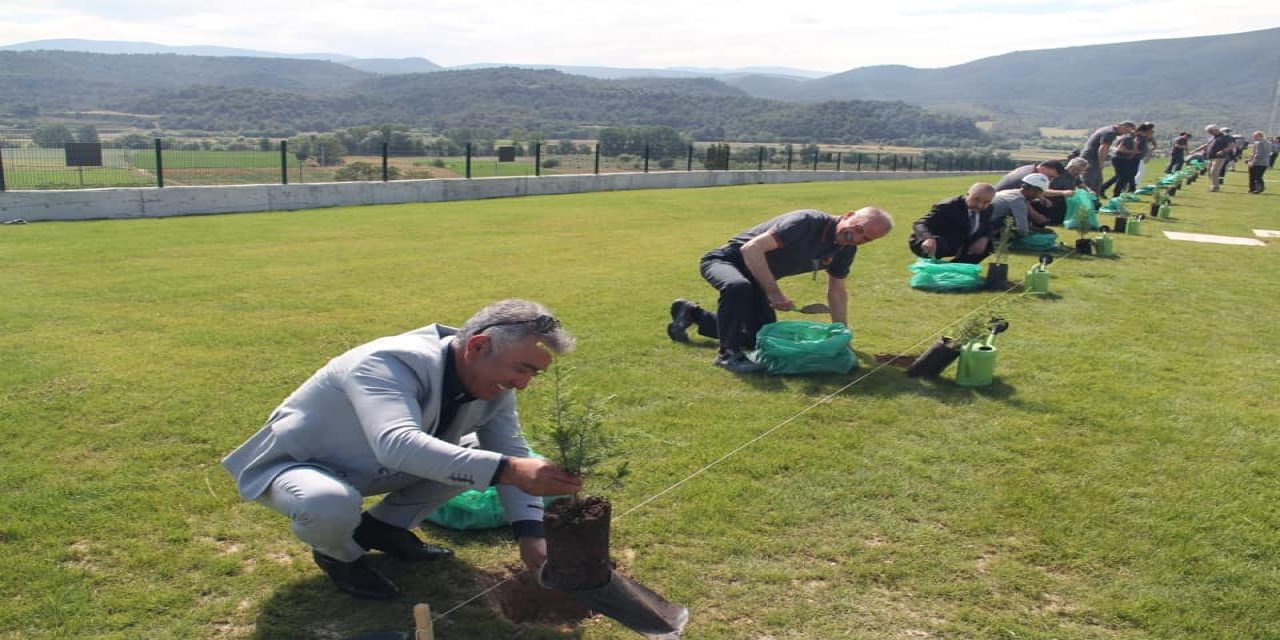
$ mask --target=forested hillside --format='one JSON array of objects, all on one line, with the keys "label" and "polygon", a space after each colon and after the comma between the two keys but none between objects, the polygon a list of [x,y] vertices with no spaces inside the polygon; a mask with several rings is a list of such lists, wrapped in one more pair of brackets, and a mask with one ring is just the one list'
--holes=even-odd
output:
[{"label": "forested hillside", "polygon": [[399,123],[440,132],[455,128],[485,129],[503,137],[516,129],[556,137],[593,137],[598,127],[669,126],[700,140],[738,140],[839,143],[874,141],[931,145],[974,143],[986,137],[967,118],[931,113],[901,102],[835,101],[805,104],[751,97],[741,90],[712,79],[641,78],[604,80],[546,70],[498,68],[395,75],[365,74],[341,65],[303,60],[156,55],[113,55],[60,52],[0,52],[0,81],[14,88],[0,109],[13,115],[73,122],[87,111],[110,111],[117,122],[173,130],[220,132],[250,132],[254,135],[289,136],[301,132],[325,132],[355,126]]},{"label": "forested hillside", "polygon": [[661,70],[581,68],[592,73],[487,66],[443,70],[423,58],[332,62],[292,58],[158,54],[110,54],[44,50],[0,52],[0,133],[48,122],[81,123],[94,117],[113,126],[274,135],[324,131],[394,122],[438,131],[461,127],[482,128],[500,135],[514,130],[583,137],[602,126],[669,126],[700,139],[841,143],[870,141],[939,144],[985,140],[972,121],[992,121],[996,137],[1034,135],[1040,125],[1082,129],[1121,119],[1154,120],[1164,131],[1197,128],[1210,121],[1229,122],[1240,128],[1266,128],[1280,74],[1279,28],[1247,33],[1017,52],[939,69],[886,66],[867,67],[809,80],[794,76],[730,73],[716,79],[659,77]]},{"label": "forested hillside", "polygon": [[1016,52],[940,69],[919,69],[902,66],[865,67],[786,87],[787,98],[815,101],[837,99],[901,100],[922,106],[991,113],[1008,120],[1073,128],[1095,126],[1112,119],[1129,118],[1153,120],[1186,127],[1221,120],[1265,126],[1280,72],[1280,28],[1236,34]]},{"label": "forested hillside", "polygon": [[101,108],[138,95],[197,85],[281,90],[308,94],[345,88],[374,75],[332,62],[268,58],[191,56],[168,54],[103,54],[60,51],[0,51],[0,108],[37,105],[41,110],[84,109]]}]

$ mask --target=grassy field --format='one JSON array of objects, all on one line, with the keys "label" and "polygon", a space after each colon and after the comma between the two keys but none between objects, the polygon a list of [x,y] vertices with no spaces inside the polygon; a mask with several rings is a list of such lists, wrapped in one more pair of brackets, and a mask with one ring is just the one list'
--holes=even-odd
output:
[{"label": "grassy field", "polygon": [[[909,289],[909,224],[934,201],[963,191],[968,180],[877,181],[628,192],[201,217],[0,226],[6,273],[0,284],[0,537],[0,638],[333,639],[377,629],[409,629],[414,601],[444,613],[507,574],[518,553],[503,532],[463,534],[429,527],[425,535],[458,551],[456,561],[420,568],[380,563],[407,593],[398,603],[358,602],[335,591],[280,516],[238,498],[218,459],[260,426],[277,402],[329,358],[360,342],[438,321],[457,324],[489,300],[522,296],[549,304],[579,338],[579,350],[565,357],[577,394],[605,396],[632,470],[627,486],[614,492],[614,557],[635,578],[693,612],[686,639],[1220,639],[1280,637],[1280,355],[1280,259],[1275,249],[1169,241],[1162,229],[1241,236],[1280,227],[1275,195],[1246,195],[1243,173],[1231,173],[1222,193],[1208,194],[1203,180],[1177,194],[1172,220],[1148,220],[1142,236],[1117,236],[1115,258],[1065,256],[1053,263],[1050,296],[990,293],[932,294]],[[792,208],[813,207],[836,213],[871,203],[889,209],[899,225],[889,238],[861,248],[851,278],[851,327],[862,367],[854,375],[787,378],[733,375],[712,367],[712,343],[675,344],[664,335],[668,304],[677,295],[712,304],[712,290],[697,276],[697,257],[747,226]],[[997,308],[1010,320],[992,387],[955,386],[953,368],[937,381],[921,381],[873,363],[872,354],[917,352],[953,323]],[[638,636],[605,618],[570,626],[514,625],[483,597],[435,622],[440,640],[503,638],[622,640]],[[550,389],[544,379],[520,396],[525,425],[546,423]],[[825,283],[803,276],[782,281],[796,301],[820,301]],[[1013,255],[1010,272],[1022,273],[1035,256]]]}]

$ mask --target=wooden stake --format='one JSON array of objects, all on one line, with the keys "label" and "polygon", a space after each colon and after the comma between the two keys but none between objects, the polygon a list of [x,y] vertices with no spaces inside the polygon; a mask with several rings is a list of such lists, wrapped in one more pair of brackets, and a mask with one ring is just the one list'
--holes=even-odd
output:
[{"label": "wooden stake", "polygon": [[414,606],[415,629],[415,635],[414,640],[434,640],[433,625],[429,605],[424,603],[419,603]]}]

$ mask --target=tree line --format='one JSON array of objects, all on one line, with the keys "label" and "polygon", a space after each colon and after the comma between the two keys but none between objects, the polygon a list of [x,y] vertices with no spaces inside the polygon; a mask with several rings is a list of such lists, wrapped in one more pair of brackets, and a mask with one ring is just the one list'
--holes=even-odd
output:
[{"label": "tree line", "polygon": [[[495,137],[514,138],[523,130],[551,139],[593,139],[605,128],[668,127],[697,141],[745,140],[800,143],[866,143],[930,145],[983,144],[987,137],[966,118],[933,112],[901,102],[846,100],[804,104],[753,97],[719,80],[657,78],[606,80],[546,70],[503,68],[376,76],[341,67],[343,73],[325,77],[325,66],[300,61],[254,62],[240,74],[231,72],[245,61],[194,56],[120,56],[31,51],[27,57],[0,56],[0,80],[10,89],[0,100],[0,114],[25,121],[74,123],[109,111],[114,122],[149,130],[285,138],[394,123],[439,134],[458,129],[492,131]],[[184,59],[190,58],[190,72],[182,72]]]}]

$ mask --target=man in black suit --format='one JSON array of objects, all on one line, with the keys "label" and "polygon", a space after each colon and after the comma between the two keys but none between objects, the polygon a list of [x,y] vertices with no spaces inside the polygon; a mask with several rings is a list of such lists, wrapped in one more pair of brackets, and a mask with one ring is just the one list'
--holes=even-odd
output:
[{"label": "man in black suit", "polygon": [[917,256],[936,258],[953,257],[952,262],[977,264],[992,252],[990,223],[991,203],[996,191],[992,184],[984,183],[975,183],[966,194],[935,203],[928,214],[913,223],[913,230],[908,242],[910,250]]}]

